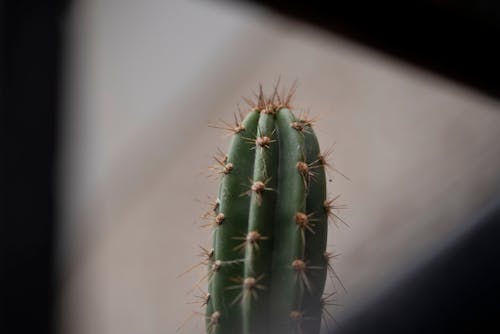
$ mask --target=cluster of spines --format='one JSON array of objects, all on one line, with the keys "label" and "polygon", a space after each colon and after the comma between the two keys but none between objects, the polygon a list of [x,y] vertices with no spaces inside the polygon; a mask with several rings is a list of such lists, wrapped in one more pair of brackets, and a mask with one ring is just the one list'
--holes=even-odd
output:
[{"label": "cluster of spines", "polygon": [[208,333],[310,333],[319,333],[323,309],[328,298],[322,296],[328,270],[336,276],[331,263],[333,256],[326,251],[327,228],[329,218],[336,218],[334,200],[326,200],[326,184],[325,169],[328,165],[325,154],[321,154],[312,126],[313,120],[302,114],[297,117],[290,111],[289,104],[295,88],[287,95],[274,93],[269,99],[264,98],[261,88],[252,109],[244,118],[240,112],[235,117],[234,124],[226,123],[213,127],[221,128],[233,135],[228,155],[220,153],[215,159],[217,163],[217,174],[221,175],[219,194],[210,211],[213,229],[213,249],[205,251],[203,263],[208,265],[209,288],[203,303],[206,307],[206,327]]}]

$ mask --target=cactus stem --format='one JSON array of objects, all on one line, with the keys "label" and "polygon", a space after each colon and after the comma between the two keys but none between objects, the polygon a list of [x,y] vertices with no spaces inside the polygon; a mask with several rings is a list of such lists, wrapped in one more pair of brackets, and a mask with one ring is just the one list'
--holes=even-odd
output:
[{"label": "cactus stem", "polygon": [[219,125],[212,126],[233,135],[227,155],[220,150],[214,158],[216,165],[212,168],[220,179],[218,198],[205,215],[212,228],[214,251],[202,248],[202,261],[208,268],[208,290],[197,297],[199,303],[205,306],[205,325],[209,334],[252,333],[319,333],[322,319],[322,309],[327,305],[333,305],[328,296],[321,300],[327,276],[338,279],[329,260],[334,256],[325,252],[327,244],[328,218],[333,220],[339,207],[327,199],[325,168],[337,171],[327,160],[333,148],[322,154],[313,127],[318,118],[310,117],[309,111],[301,111],[297,118],[289,107],[297,86],[296,80],[287,92],[282,87],[278,78],[271,95],[264,95],[262,84],[250,99],[242,98],[252,109],[243,119],[241,111],[234,115],[234,123],[222,121]]}]

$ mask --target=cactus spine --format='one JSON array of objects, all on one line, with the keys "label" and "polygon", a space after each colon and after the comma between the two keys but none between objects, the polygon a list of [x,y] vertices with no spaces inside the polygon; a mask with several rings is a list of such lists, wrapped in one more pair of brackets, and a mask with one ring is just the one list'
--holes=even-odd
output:
[{"label": "cactus spine", "polygon": [[295,116],[289,108],[290,94],[285,98],[275,94],[267,100],[261,90],[257,103],[241,122],[236,122],[227,156],[221,162],[221,178],[217,203],[214,209],[213,251],[208,255],[209,273],[209,296],[206,309],[206,325],[208,334],[319,333],[321,321],[321,299],[327,274],[328,259],[325,255],[328,223],[328,210],[326,192],[325,164],[310,120]]}]

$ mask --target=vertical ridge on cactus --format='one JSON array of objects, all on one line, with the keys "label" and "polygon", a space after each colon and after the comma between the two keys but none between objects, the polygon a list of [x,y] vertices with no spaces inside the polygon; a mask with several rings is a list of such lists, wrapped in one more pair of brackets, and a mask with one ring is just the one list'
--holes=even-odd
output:
[{"label": "vertical ridge on cactus", "polygon": [[236,284],[233,280],[244,276],[244,267],[241,262],[242,256],[236,249],[240,241],[234,238],[244,235],[247,230],[250,202],[247,196],[242,196],[248,189],[249,180],[253,177],[253,168],[255,157],[255,152],[251,150],[249,144],[244,140],[244,136],[256,133],[260,113],[253,111],[242,120],[245,130],[234,134],[229,149],[227,162],[233,164],[233,168],[229,174],[222,176],[219,192],[219,214],[223,213],[225,218],[222,224],[216,226],[214,233],[214,259],[221,262],[220,268],[212,268],[210,285],[213,313],[206,316],[211,318],[214,312],[219,312],[220,316],[215,323],[211,321],[210,331],[217,333],[237,333],[241,332],[242,313],[240,303],[232,303],[238,296],[238,289],[229,289]]},{"label": "vertical ridge on cactus", "polygon": [[296,214],[306,212],[306,188],[301,174],[297,168],[297,163],[305,160],[304,135],[290,125],[296,120],[292,114],[286,107],[278,110],[276,115],[280,150],[278,176],[278,192],[277,207],[275,215],[272,266],[270,314],[272,318],[271,324],[271,333],[294,333],[295,321],[291,321],[291,312],[301,312],[301,302],[304,291],[303,284],[305,276],[301,272],[301,268],[293,268],[294,260],[304,260],[305,241],[302,237],[303,231],[296,221]]},{"label": "vertical ridge on cactus", "polygon": [[328,224],[328,213],[324,205],[326,198],[326,177],[317,139],[309,120],[296,118],[289,106],[292,93],[285,97],[278,95],[277,88],[269,100],[264,97],[261,89],[254,107],[237,126],[237,131],[233,130],[228,155],[223,163],[217,205],[214,211],[213,252],[208,259],[209,272],[208,295],[206,303],[206,328],[208,334],[231,334],[235,333],[252,334],[280,333],[317,334],[321,326],[322,298],[329,264],[325,256]]},{"label": "vertical ridge on cactus", "polygon": [[250,201],[250,209],[248,218],[247,241],[245,249],[244,275],[246,280],[252,278],[256,280],[254,286],[244,286],[242,291],[243,323],[244,333],[264,333],[269,314],[262,311],[267,308],[269,301],[267,293],[271,275],[271,264],[269,260],[272,256],[272,249],[271,245],[273,230],[273,225],[276,197],[277,175],[272,175],[272,171],[276,171],[278,164],[278,151],[277,142],[272,138],[276,137],[274,114],[261,113],[258,125],[255,149],[255,158],[253,176],[253,185],[260,182],[261,188],[253,186]]}]

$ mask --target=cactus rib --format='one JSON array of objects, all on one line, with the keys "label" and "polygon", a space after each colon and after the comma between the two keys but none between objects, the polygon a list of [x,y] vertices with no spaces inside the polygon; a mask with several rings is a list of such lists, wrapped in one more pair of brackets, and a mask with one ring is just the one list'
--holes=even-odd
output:
[{"label": "cactus rib", "polygon": [[255,149],[255,156],[253,182],[261,182],[265,184],[261,192],[252,191],[248,221],[248,229],[244,267],[244,283],[242,295],[244,333],[264,333],[268,318],[267,306],[269,299],[265,292],[269,287],[269,283],[271,263],[269,261],[272,255],[271,241],[272,237],[273,216],[275,208],[276,188],[277,175],[271,174],[276,170],[278,162],[278,149],[277,144],[273,138],[275,134],[275,120],[272,114],[261,113],[259,120]]},{"label": "cactus rib", "polygon": [[290,320],[293,312],[301,312],[301,302],[303,291],[300,273],[293,268],[294,261],[304,259],[304,241],[301,237],[300,227],[296,223],[296,213],[304,213],[306,208],[306,191],[302,177],[297,169],[297,162],[305,160],[304,149],[304,136],[290,125],[295,121],[293,114],[286,108],[282,108],[277,112],[276,119],[280,153],[279,159],[278,182],[278,195],[275,219],[273,246],[271,289],[271,308],[270,313],[273,318],[271,332],[276,333],[287,332],[292,334],[295,330],[295,325]]},{"label": "cactus rib", "polygon": [[[321,299],[326,280],[328,268],[328,259],[325,255],[325,251],[327,244],[328,220],[328,216],[324,207],[324,203],[326,199],[326,178],[323,164],[319,159],[320,153],[318,141],[312,128],[309,125],[304,135],[307,155],[307,161],[310,171],[313,184],[309,187],[306,201],[307,213],[313,217],[314,221],[314,233],[310,233],[306,234],[305,258],[308,260],[308,266],[312,269],[309,277],[311,288],[310,293],[305,295],[303,302],[303,309],[307,311],[307,316],[316,319],[321,318],[322,310]],[[320,322],[316,321],[308,321],[304,323],[304,333],[315,333],[319,332]]]},{"label": "cactus rib", "polygon": [[242,138],[250,134],[256,133],[259,116],[258,112],[252,112],[243,120],[244,131],[234,134],[228,154],[228,162],[234,164],[230,174],[223,175],[219,191],[219,212],[225,215],[223,223],[216,227],[215,236],[214,252],[215,260],[221,263],[220,270],[214,271],[212,279],[212,296],[214,312],[220,312],[219,322],[214,333],[241,333],[241,308],[239,304],[232,304],[239,292],[234,289],[228,289],[235,283],[230,280],[244,275],[243,267],[237,263],[242,257],[235,249],[240,242],[234,238],[240,235],[244,235],[247,230],[248,213],[250,202],[248,196],[241,196],[247,189],[248,180],[252,177],[255,154],[250,150],[248,145]]}]

